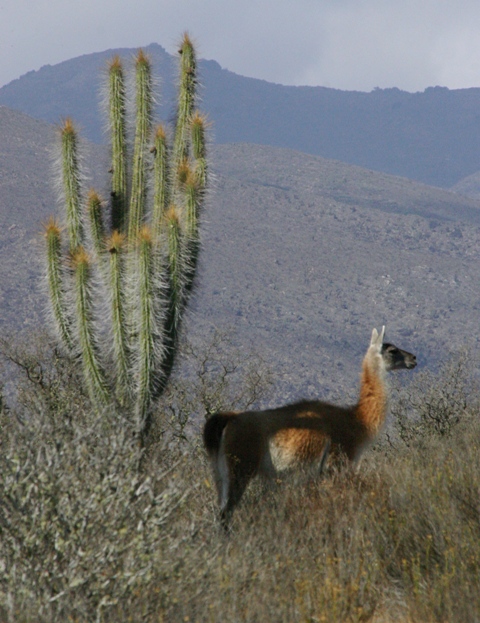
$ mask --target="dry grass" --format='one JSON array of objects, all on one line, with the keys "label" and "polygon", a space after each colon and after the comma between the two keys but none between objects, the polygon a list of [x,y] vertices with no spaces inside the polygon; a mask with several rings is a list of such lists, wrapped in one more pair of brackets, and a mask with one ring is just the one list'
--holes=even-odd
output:
[{"label": "dry grass", "polygon": [[474,412],[464,407],[454,428],[439,435],[430,430],[419,439],[369,452],[356,475],[341,470],[316,481],[307,474],[284,478],[269,490],[259,482],[250,487],[234,517],[232,535],[224,537],[216,521],[216,500],[204,455],[196,437],[157,445],[138,473],[139,454],[121,414],[107,413],[100,420],[93,417],[71,374],[50,374],[47,385],[53,383],[62,399],[48,403],[38,390],[35,400],[27,400],[28,386],[24,390],[21,422],[11,413],[3,413],[0,464],[0,620],[12,622],[98,621],[301,622],[444,622],[480,621],[480,425]]}]

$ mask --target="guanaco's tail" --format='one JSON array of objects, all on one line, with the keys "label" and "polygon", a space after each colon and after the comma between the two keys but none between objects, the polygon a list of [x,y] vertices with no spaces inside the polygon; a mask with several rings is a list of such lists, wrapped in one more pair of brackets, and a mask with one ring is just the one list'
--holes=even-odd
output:
[{"label": "guanaco's tail", "polygon": [[206,421],[203,432],[203,437],[204,445],[209,456],[218,454],[222,435],[224,429],[230,420],[238,414],[231,412],[220,412],[213,415]]}]

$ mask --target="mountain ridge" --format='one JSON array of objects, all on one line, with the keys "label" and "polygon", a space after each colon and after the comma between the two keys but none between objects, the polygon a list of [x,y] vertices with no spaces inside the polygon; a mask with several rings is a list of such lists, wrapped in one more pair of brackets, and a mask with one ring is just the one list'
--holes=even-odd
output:
[{"label": "mountain ridge", "polygon": [[[430,87],[421,92],[411,93],[394,88],[374,90],[370,93],[309,86],[284,86],[253,78],[244,77],[224,69],[215,60],[200,60],[202,106],[214,124],[213,135],[217,144],[244,142],[285,147],[408,178],[447,189],[480,170],[480,88],[450,90],[444,87]],[[108,59],[117,52],[128,59],[132,57],[134,49],[124,48],[85,55],[28,73],[0,89],[0,103],[53,123],[66,116],[72,116],[84,130],[85,136],[95,142],[102,143],[104,126],[98,113],[101,88],[100,81]],[[158,44],[150,44],[144,48],[152,58],[154,70],[161,80],[161,92],[158,110],[160,118],[169,119],[174,115],[173,94],[175,59]]]}]

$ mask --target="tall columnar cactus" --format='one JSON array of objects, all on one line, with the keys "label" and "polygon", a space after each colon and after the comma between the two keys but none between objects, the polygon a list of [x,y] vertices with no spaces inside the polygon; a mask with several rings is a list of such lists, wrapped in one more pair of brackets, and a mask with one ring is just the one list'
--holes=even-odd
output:
[{"label": "tall columnar cactus", "polygon": [[[151,426],[154,403],[165,387],[174,362],[182,315],[192,287],[199,247],[198,222],[207,184],[207,165],[205,139],[205,118],[195,108],[196,74],[195,52],[189,36],[185,34],[180,49],[180,73],[176,121],[170,146],[168,138],[170,132],[162,125],[153,128],[153,85],[150,60],[141,50],[135,59],[134,124],[129,123],[129,110],[122,61],[116,56],[109,65],[109,120],[111,139],[111,187],[109,203],[104,202],[95,190],[85,193],[81,186],[77,130],[71,120],[65,121],[61,130],[61,187],[66,210],[67,241],[62,243],[60,226],[52,218],[46,228],[47,254],[47,273],[53,320],[66,350],[81,359],[87,391],[99,411],[110,402],[120,405],[134,418],[139,437],[144,442]],[[131,150],[127,129],[132,124],[135,128]],[[132,162],[127,164],[127,153],[132,153]]]}]

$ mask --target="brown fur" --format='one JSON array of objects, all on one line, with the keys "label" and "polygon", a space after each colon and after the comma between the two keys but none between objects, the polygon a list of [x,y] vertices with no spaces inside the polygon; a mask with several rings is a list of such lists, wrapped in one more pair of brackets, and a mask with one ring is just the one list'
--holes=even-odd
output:
[{"label": "brown fur", "polygon": [[335,407],[336,410],[341,409],[341,416],[339,411],[332,411],[332,405],[319,401],[298,404],[299,415],[321,418],[324,423],[324,430],[284,429],[275,434],[270,441],[270,450],[276,470],[295,468],[308,464],[324,466],[327,440],[331,441],[330,454],[334,457],[344,454],[352,462],[358,460],[362,451],[369,442],[373,441],[380,431],[385,421],[388,402],[384,374],[389,369],[398,369],[404,367],[413,368],[416,364],[414,356],[391,345],[386,346],[399,352],[399,360],[390,363],[391,367],[385,365],[382,354],[378,351],[375,345],[371,343],[362,363],[359,400],[357,404],[347,408]]},{"label": "brown fur", "polygon": [[355,408],[355,418],[362,423],[370,436],[375,437],[383,425],[385,420],[387,408],[387,392],[382,372],[377,361],[372,361],[368,353],[362,364],[362,370],[359,401]]},{"label": "brown fur", "polygon": [[415,356],[390,344],[383,344],[384,329],[379,336],[374,328],[370,345],[363,360],[359,402],[351,407],[342,407],[320,401],[304,401],[270,410],[239,413],[217,413],[206,422],[204,430],[204,443],[211,461],[220,501],[222,525],[227,528],[230,517],[251,478],[258,474],[271,475],[278,471],[310,463],[318,466],[320,472],[330,451],[334,458],[344,454],[351,463],[357,462],[366,445],[375,439],[384,422],[387,409],[387,393],[384,380],[385,370],[416,367]]}]

